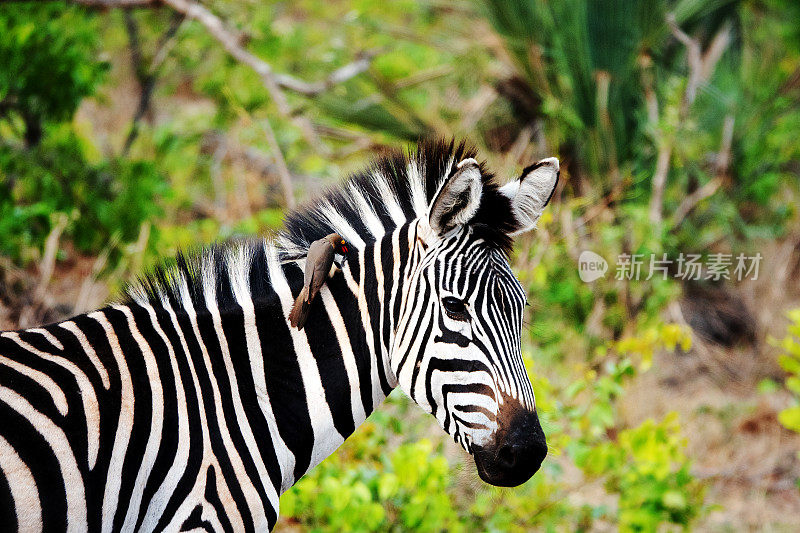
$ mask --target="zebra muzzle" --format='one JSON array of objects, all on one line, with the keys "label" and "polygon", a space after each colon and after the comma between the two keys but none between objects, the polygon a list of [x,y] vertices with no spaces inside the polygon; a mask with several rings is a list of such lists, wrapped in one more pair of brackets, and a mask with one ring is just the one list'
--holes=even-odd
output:
[{"label": "zebra muzzle", "polygon": [[492,441],[488,445],[474,447],[473,453],[478,473],[482,480],[492,485],[510,487],[517,486],[529,480],[539,469],[547,453],[546,439],[536,412],[519,407],[514,409],[513,413],[504,424],[503,416],[499,417],[499,426]]}]

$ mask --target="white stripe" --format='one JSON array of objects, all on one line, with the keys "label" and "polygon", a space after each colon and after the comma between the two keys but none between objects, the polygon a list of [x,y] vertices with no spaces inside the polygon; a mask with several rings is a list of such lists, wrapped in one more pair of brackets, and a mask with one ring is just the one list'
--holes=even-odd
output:
[{"label": "white stripe", "polygon": [[415,213],[419,217],[426,216],[428,208],[426,189],[422,176],[423,169],[418,168],[421,162],[412,159],[407,166],[407,177],[411,192],[412,199],[412,203]]},{"label": "white stripe", "polygon": [[102,524],[101,528],[104,533],[112,530],[113,522],[117,507],[121,482],[123,466],[133,425],[134,397],[130,373],[126,363],[125,356],[120,346],[118,337],[109,321],[103,312],[97,311],[86,316],[97,321],[104,330],[119,370],[121,385],[120,397],[121,401],[120,412],[104,492],[102,512]]},{"label": "white stripe", "polygon": [[166,345],[175,382],[177,406],[178,432],[178,442],[174,460],[163,481],[151,500],[141,527],[139,531],[148,533],[154,530],[166,507],[170,496],[176,489],[188,462],[190,447],[189,435],[188,414],[185,391],[182,381],[174,350],[168,338],[158,322],[156,314],[151,305],[145,307],[149,314],[154,328]]},{"label": "white stripe", "polygon": [[59,464],[59,469],[66,489],[67,525],[67,533],[86,531],[88,527],[84,484],[69,441],[63,431],[47,417],[38,411],[25,399],[10,389],[0,386],[0,399],[28,420],[47,443]]},{"label": "white stripe", "polygon": [[68,371],[74,376],[79,389],[84,411],[87,430],[88,463],[90,470],[94,467],[98,453],[99,443],[99,407],[95,391],[87,377],[80,368],[68,359],[41,351],[21,339],[17,332],[10,332],[4,335],[16,342],[25,350],[40,357],[45,360],[55,363]]},{"label": "white stripe", "polygon": [[323,218],[327,220],[331,227],[348,242],[358,249],[364,249],[365,243],[361,236],[350,224],[347,220],[326,201],[318,206],[315,211]]},{"label": "white stripe", "polygon": [[362,221],[370,232],[376,239],[385,234],[385,230],[382,223],[364,197],[354,183],[350,182],[348,189],[351,196]]},{"label": "white stripe", "polygon": [[0,469],[9,486],[16,514],[18,532],[24,533],[41,532],[43,527],[40,497],[37,485],[29,468],[22,460],[10,443],[0,435]]},{"label": "white stripe", "polygon": [[35,333],[42,335],[48,342],[59,350],[63,351],[64,347],[62,343],[50,332],[42,328],[27,329],[28,332]]},{"label": "white stripe", "polygon": [[54,380],[44,373],[26,366],[18,362],[1,355],[0,356],[0,364],[4,365],[35,381],[44,388],[50,395],[60,415],[65,416],[68,412],[68,405],[66,396]]},{"label": "white stripe", "polygon": [[58,326],[72,333],[77,339],[85,353],[100,375],[103,386],[107,391],[110,387],[108,371],[99,359],[93,347],[92,347],[83,331],[72,321],[60,323]]},{"label": "white stripe", "polygon": [[138,517],[144,489],[153,467],[162,437],[164,414],[164,396],[157,365],[151,348],[138,329],[131,311],[128,307],[116,306],[114,308],[126,316],[129,328],[134,339],[142,353],[152,396],[152,414],[148,439],[130,498],[130,503],[121,529],[125,531],[134,529]]},{"label": "white stripe", "polygon": [[373,173],[373,181],[381,197],[378,200],[382,202],[397,227],[400,227],[406,223],[406,217],[400,205],[397,200],[397,195],[392,189],[386,177],[380,172]]},{"label": "white stripe", "polygon": [[326,284],[321,289],[319,294],[334,330],[339,345],[348,379],[350,385],[351,401],[351,406],[355,425],[358,426],[366,419],[366,415],[360,393],[361,387],[355,357],[345,325],[337,303]]}]

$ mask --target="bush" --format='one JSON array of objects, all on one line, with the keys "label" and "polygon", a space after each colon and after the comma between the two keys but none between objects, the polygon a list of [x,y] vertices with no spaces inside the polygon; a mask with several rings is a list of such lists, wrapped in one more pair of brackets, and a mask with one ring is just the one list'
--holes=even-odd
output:
[{"label": "bush", "polygon": [[84,97],[94,94],[109,65],[99,59],[98,40],[98,27],[83,9],[60,2],[0,5],[0,80],[0,120],[19,117],[25,126],[24,136],[28,145],[36,145],[41,139],[44,124],[70,120]]},{"label": "bush", "polygon": [[784,384],[793,397],[793,405],[780,412],[778,417],[780,422],[788,429],[800,433],[800,309],[795,309],[786,314],[791,322],[787,329],[788,333],[782,340],[775,343],[786,352],[777,359],[781,367],[789,374]]},{"label": "bush", "polygon": [[621,431],[615,441],[602,443],[591,450],[578,463],[588,475],[605,476],[607,491],[619,495],[618,512],[618,523],[621,531],[654,531],[664,522],[688,527],[703,509],[703,486],[689,473],[690,463],[684,452],[685,440],[681,437],[677,414],[669,413],[660,424],[648,419],[638,427]]},{"label": "bush", "polygon": [[114,158],[97,164],[90,164],[85,158],[78,139],[71,132],[59,137],[47,139],[40,145],[29,150],[19,150],[0,144],[0,174],[4,179],[0,184],[0,252],[21,264],[36,259],[51,228],[52,221],[58,213],[67,214],[72,220],[64,233],[80,252],[97,253],[114,242],[124,243],[136,240],[143,222],[151,220],[160,213],[158,197],[166,191],[165,181],[151,163]]}]

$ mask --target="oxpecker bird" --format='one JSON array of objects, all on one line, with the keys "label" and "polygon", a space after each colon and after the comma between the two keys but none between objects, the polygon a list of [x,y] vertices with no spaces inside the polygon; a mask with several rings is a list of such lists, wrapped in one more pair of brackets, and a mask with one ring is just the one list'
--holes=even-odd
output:
[{"label": "oxpecker bird", "polygon": [[304,276],[304,286],[294,303],[289,316],[291,326],[302,330],[307,319],[311,304],[328,277],[333,263],[335,254],[347,254],[347,248],[346,241],[337,233],[332,233],[310,244],[306,260]]}]

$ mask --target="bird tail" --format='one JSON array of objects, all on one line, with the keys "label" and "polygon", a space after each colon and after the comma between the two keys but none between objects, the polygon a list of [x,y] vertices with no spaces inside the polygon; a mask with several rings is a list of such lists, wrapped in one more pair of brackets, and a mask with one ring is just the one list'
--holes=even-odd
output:
[{"label": "bird tail", "polygon": [[292,327],[302,330],[307,319],[310,309],[310,305],[307,300],[308,294],[308,287],[303,287],[303,288],[295,301],[289,315],[289,321]]}]

